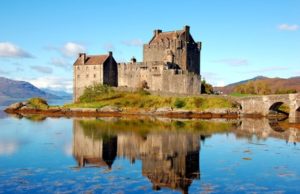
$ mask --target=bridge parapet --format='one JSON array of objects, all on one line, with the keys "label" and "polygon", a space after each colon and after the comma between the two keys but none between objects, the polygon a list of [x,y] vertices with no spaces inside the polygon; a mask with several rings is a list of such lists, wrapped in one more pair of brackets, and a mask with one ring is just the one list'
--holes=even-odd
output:
[{"label": "bridge parapet", "polygon": [[284,104],[289,107],[290,112],[289,113],[290,122],[300,122],[300,92],[295,94],[271,95],[257,96],[252,96],[246,97],[236,98],[236,100],[241,106],[241,113],[245,115],[252,114],[257,115],[266,116],[269,114],[270,110],[272,110],[277,111],[280,106],[280,105]]}]

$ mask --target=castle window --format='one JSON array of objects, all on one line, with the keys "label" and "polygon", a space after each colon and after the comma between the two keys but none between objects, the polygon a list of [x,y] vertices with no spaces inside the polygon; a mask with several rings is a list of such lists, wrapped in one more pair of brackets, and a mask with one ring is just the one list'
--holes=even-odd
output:
[{"label": "castle window", "polygon": [[87,78],[90,76],[87,74],[86,77]]},{"label": "castle window", "polygon": [[80,75],[77,75],[78,80],[80,77]]},{"label": "castle window", "polygon": [[96,68],[96,66],[94,66],[94,71]]},{"label": "castle window", "polygon": [[96,74],[94,74],[94,78],[96,78]]},{"label": "castle window", "polygon": [[88,66],[87,65],[86,70],[88,70]]},{"label": "castle window", "polygon": [[77,70],[80,70],[80,68],[81,67],[77,66]]}]

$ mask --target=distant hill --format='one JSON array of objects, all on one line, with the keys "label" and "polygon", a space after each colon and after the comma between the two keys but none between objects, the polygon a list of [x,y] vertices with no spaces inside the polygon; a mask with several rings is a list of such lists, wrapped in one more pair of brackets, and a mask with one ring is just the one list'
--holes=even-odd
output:
[{"label": "distant hill", "polygon": [[73,95],[64,91],[60,91],[49,89],[41,89],[47,93],[52,94],[61,98],[67,99],[71,99],[73,96]]},{"label": "distant hill", "polygon": [[36,97],[40,97],[48,99],[56,99],[61,98],[57,96],[46,92],[34,86],[28,82],[22,81],[18,81],[9,79],[2,77],[0,77],[0,98],[1,100],[15,98],[19,99],[26,98]]},{"label": "distant hill", "polygon": [[233,92],[234,92],[234,88],[239,85],[244,84],[250,81],[256,81],[258,80],[265,83],[269,86],[272,91],[276,91],[278,89],[296,89],[299,93],[300,91],[300,76],[288,78],[289,79],[281,78],[270,78],[262,76],[258,76],[251,79],[245,80],[239,82],[233,83],[223,87],[214,87],[214,90],[223,92],[225,94],[229,94]]}]

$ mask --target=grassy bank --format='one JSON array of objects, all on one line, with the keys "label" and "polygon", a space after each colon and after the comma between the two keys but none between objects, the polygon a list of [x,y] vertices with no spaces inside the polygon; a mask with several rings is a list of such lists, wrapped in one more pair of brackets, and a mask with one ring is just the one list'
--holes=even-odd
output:
[{"label": "grassy bank", "polygon": [[152,95],[148,92],[143,90],[132,92],[117,91],[107,86],[96,85],[90,87],[85,90],[84,94],[80,98],[79,102],[65,105],[65,107],[72,108],[100,108],[106,106],[115,106],[129,110],[142,109],[149,110],[153,108],[168,107],[184,109],[189,110],[196,110],[200,111],[213,108],[231,108],[235,106],[234,102],[228,99],[216,96],[194,96],[182,97],[164,96]]}]

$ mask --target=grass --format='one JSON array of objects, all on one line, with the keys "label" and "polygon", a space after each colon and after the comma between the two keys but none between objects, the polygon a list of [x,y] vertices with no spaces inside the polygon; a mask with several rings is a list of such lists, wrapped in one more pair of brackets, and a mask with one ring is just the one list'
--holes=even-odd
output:
[{"label": "grass", "polygon": [[148,110],[153,108],[166,107],[178,108],[190,110],[196,110],[201,111],[210,108],[230,108],[234,107],[234,103],[231,100],[216,96],[214,97],[191,96],[187,97],[177,97],[163,96],[151,95],[142,91],[134,92],[124,92],[115,91],[107,93],[95,97],[94,100],[87,101],[82,99],[81,102],[70,104],[65,105],[64,107],[69,108],[99,108],[110,105],[119,107],[128,110],[132,110],[143,109]]},{"label": "grass", "polygon": [[230,93],[229,96],[238,97],[243,97],[256,96],[253,94],[244,94],[233,92],[234,93]]},{"label": "grass", "polygon": [[32,108],[40,109],[44,110],[42,109],[47,109],[49,107],[46,100],[45,100],[41,98],[35,97],[37,98],[31,98],[26,102],[28,102],[28,106]]}]

